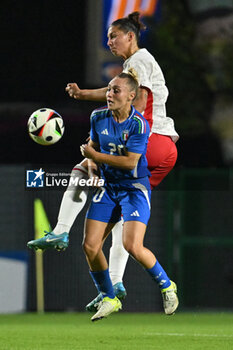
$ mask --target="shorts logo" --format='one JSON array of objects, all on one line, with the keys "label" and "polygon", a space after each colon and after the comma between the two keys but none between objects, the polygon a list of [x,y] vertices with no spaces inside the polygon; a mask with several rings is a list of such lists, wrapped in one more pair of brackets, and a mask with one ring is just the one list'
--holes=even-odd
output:
[{"label": "shorts logo", "polygon": [[127,140],[129,135],[129,131],[127,130],[123,130],[122,133],[122,138],[125,142]]},{"label": "shorts logo", "polygon": [[41,167],[39,170],[27,170],[26,173],[26,187],[32,187],[36,188],[40,187],[44,187],[44,172]]},{"label": "shorts logo", "polygon": [[135,216],[139,217],[140,216],[137,210],[133,212],[130,216]]}]

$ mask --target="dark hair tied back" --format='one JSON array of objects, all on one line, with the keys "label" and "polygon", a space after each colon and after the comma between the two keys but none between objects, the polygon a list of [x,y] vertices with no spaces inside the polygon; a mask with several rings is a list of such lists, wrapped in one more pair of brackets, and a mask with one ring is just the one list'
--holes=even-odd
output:
[{"label": "dark hair tied back", "polygon": [[146,30],[146,26],[140,21],[139,16],[140,18],[140,13],[136,11],[128,15],[128,19],[133,22],[136,28],[140,31],[142,30],[142,31]]},{"label": "dark hair tied back", "polygon": [[146,28],[146,26],[139,20],[140,13],[136,11],[130,14],[126,17],[118,19],[113,22],[112,22],[111,26],[115,26],[120,27],[118,28],[126,33],[130,31],[134,32],[136,36],[137,42],[139,45],[140,32],[141,30],[145,30]]}]

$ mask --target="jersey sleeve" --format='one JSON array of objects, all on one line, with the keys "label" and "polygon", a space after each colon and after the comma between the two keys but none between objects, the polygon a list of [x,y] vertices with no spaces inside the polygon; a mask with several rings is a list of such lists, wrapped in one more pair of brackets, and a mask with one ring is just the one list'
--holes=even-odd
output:
[{"label": "jersey sleeve", "polygon": [[145,87],[152,91],[152,82],[150,79],[151,74],[150,73],[151,70],[150,63],[145,61],[141,59],[136,59],[138,60],[132,60],[132,61],[129,68],[134,68],[136,71],[138,75],[139,85],[143,87]]},{"label": "jersey sleeve", "polygon": [[145,150],[148,141],[149,131],[149,126],[147,122],[144,119],[140,118],[134,117],[135,121],[135,125],[133,129],[133,132],[130,134],[126,144],[126,148],[128,152],[131,152],[139,154],[143,154]]},{"label": "jersey sleeve", "polygon": [[90,119],[91,128],[90,131],[90,137],[93,142],[99,143],[99,139],[98,134],[96,130],[96,117],[95,112],[92,112]]}]

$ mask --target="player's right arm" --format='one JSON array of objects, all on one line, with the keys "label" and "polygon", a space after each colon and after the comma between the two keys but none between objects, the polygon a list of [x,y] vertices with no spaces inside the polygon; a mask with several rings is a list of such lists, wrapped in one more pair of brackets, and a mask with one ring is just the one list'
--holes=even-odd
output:
[{"label": "player's right arm", "polygon": [[106,101],[106,97],[107,87],[95,89],[80,89],[78,85],[75,83],[68,83],[65,90],[68,92],[69,96],[75,99],[81,100],[96,101]]},{"label": "player's right arm", "polygon": [[119,155],[114,155],[103,153],[96,151],[96,147],[94,143],[88,143],[90,144],[82,145],[81,144],[80,149],[83,156],[91,160],[96,163],[102,163],[110,165],[110,166],[126,170],[133,170],[136,166],[140,157],[141,157],[141,154],[130,152],[126,152],[126,155],[123,156]]}]

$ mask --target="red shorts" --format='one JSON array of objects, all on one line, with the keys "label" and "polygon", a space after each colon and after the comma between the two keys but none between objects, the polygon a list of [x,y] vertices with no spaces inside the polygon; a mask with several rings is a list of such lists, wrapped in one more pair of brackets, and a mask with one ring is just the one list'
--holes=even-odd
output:
[{"label": "red shorts", "polygon": [[152,189],[157,186],[172,169],[176,163],[177,157],[177,149],[175,144],[169,136],[162,135],[154,133],[152,133],[148,141],[147,151],[146,155],[148,163],[148,169],[150,170],[151,174],[150,180],[151,188]]}]

